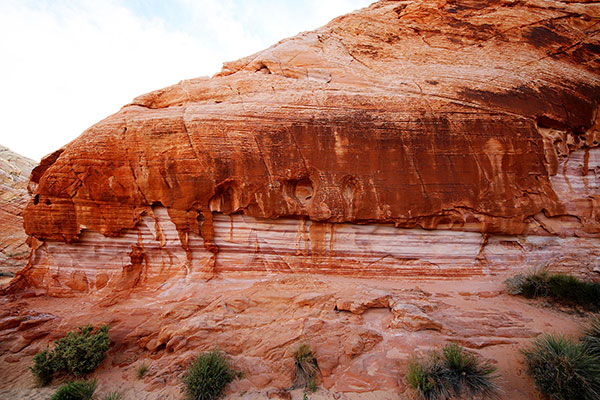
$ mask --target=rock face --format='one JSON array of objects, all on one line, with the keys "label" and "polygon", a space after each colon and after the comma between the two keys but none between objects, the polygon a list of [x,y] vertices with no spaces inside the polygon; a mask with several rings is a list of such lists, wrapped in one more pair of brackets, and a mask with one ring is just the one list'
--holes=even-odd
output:
[{"label": "rock face", "polygon": [[537,235],[514,237],[492,235],[484,236],[477,232],[411,229],[398,229],[389,225],[371,225],[335,224],[286,218],[267,220],[239,214],[213,216],[214,245],[218,250],[217,259],[198,234],[186,233],[183,247],[180,234],[165,208],[153,207],[151,216],[143,216],[135,228],[125,230],[117,237],[107,237],[92,231],[83,231],[76,242],[71,243],[49,240],[37,244],[32,266],[26,273],[27,282],[56,296],[66,296],[98,290],[108,293],[134,287],[158,288],[171,279],[183,279],[190,282],[220,276],[254,277],[285,273],[313,273],[375,278],[389,277],[458,278],[511,274],[551,262],[566,271],[594,278],[597,273],[600,240],[593,237],[558,237]]},{"label": "rock face", "polygon": [[27,191],[27,182],[32,169],[36,165],[34,161],[13,152],[6,147],[0,146],[0,224],[1,228],[0,233],[0,275],[9,275],[15,273],[26,265],[30,250],[26,243],[26,236],[23,228],[22,211],[29,199],[29,195]]},{"label": "rock face", "polygon": [[[191,80],[142,96],[82,134],[76,141],[46,157],[32,174],[33,198],[24,212],[26,232],[36,240],[29,284],[44,287],[54,284],[66,290],[102,287],[127,266],[143,259],[151,276],[167,258],[168,269],[208,276],[227,270],[262,273],[273,270],[300,270],[342,274],[375,275],[381,271],[392,275],[469,274],[504,266],[493,258],[510,254],[526,267],[556,259],[553,249],[569,244],[568,257],[584,263],[589,274],[598,267],[597,241],[600,234],[600,185],[598,35],[595,29],[600,5],[552,1],[422,2],[379,1],[367,9],[335,19],[325,27],[290,38],[252,56],[226,64],[218,76]],[[63,261],[83,251],[95,266],[84,270]],[[439,239],[449,248],[431,258],[419,243],[438,248]],[[85,244],[104,243],[112,248],[107,254]],[[172,252],[184,253],[171,261]],[[536,242],[532,253],[527,242]],[[385,239],[370,233],[380,231]]]},{"label": "rock face", "polygon": [[[157,362],[149,388],[158,390],[181,372],[181,365],[197,350],[219,346],[252,372],[236,389],[243,390],[290,385],[291,345],[306,339],[315,345],[324,387],[338,392],[403,391],[407,384],[400,379],[411,353],[451,339],[498,360],[507,399],[532,398],[532,384],[522,375],[517,348],[527,339],[549,328],[575,333],[580,320],[551,309],[543,311],[501,293],[504,277],[541,264],[597,279],[600,268],[600,43],[598,2],[536,1],[379,1],[365,9],[338,18],[322,28],[287,39],[255,55],[227,64],[216,77],[194,79],[139,97],[46,158],[32,172],[30,186],[33,196],[23,215],[32,246],[30,262],[5,293],[47,294],[64,297],[86,294],[86,304],[63,298],[60,308],[45,297],[18,304],[20,313],[3,315],[8,320],[6,354],[32,353],[52,336],[85,319],[114,324],[118,346],[112,365],[129,367],[140,354]],[[26,319],[47,318],[39,329],[19,328]],[[78,315],[66,314],[74,307],[84,307]]]}]

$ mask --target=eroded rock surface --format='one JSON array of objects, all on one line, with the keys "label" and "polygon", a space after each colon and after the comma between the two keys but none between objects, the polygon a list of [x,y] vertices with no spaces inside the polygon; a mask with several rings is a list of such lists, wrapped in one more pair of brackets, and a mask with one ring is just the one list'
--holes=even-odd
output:
[{"label": "eroded rock surface", "polygon": [[26,265],[30,250],[26,243],[26,235],[23,228],[22,212],[30,197],[27,191],[27,184],[31,171],[36,164],[34,161],[13,152],[6,147],[0,146],[0,263],[0,280],[2,275],[12,275]]},{"label": "eroded rock surface", "polygon": [[440,1],[379,1],[365,9],[338,18],[322,28],[284,40],[259,53],[225,65],[216,77],[194,79],[139,97],[46,158],[33,170],[29,187],[33,196],[23,215],[32,246],[30,262],[1,298],[8,310],[0,319],[1,357],[14,385],[25,383],[23,360],[82,321],[113,324],[112,366],[126,381],[140,359],[152,360],[151,374],[137,386],[136,398],[172,396],[185,364],[197,351],[218,347],[229,353],[249,374],[230,389],[234,392],[273,390],[272,397],[292,383],[290,348],[305,340],[314,345],[322,375],[320,383],[333,394],[382,392],[409,396],[403,378],[410,355],[453,340],[495,361],[500,368],[505,399],[532,399],[534,385],[524,374],[518,348],[543,330],[577,334],[582,318],[502,294],[504,277],[541,265],[598,280],[600,269],[600,124],[599,29],[600,3],[538,0]]},{"label": "eroded rock surface", "polygon": [[[540,333],[548,330],[576,336],[585,319],[575,313],[568,313],[503,293],[501,282],[486,279],[418,280],[363,279],[328,276],[279,274],[261,279],[214,279],[208,282],[172,279],[159,290],[139,290],[126,294],[114,292],[110,297],[95,291],[86,296],[60,299],[44,296],[21,299],[2,298],[0,320],[0,396],[17,399],[32,386],[32,378],[27,369],[34,354],[81,323],[110,324],[112,345],[108,358],[96,373],[102,393],[119,389],[129,399],[180,399],[181,378],[187,366],[199,351],[220,348],[245,375],[227,390],[246,400],[273,398],[268,394],[291,388],[294,380],[293,352],[302,343],[310,345],[318,362],[320,392],[313,399],[412,399],[405,377],[410,357],[451,341],[494,361],[501,375],[502,399],[535,399],[534,384],[524,372],[525,367],[518,350]],[[137,381],[135,370],[142,362],[150,367],[143,380]],[[292,393],[292,400],[302,400],[302,391]]]},{"label": "eroded rock surface", "polygon": [[33,251],[33,264],[25,277],[30,286],[42,289],[57,297],[97,291],[109,295],[117,291],[127,291],[137,287],[158,289],[172,278],[190,282],[221,276],[233,276],[249,278],[281,274],[312,273],[369,278],[397,278],[416,277],[443,279],[455,279],[469,277],[494,276],[500,281],[504,275],[520,273],[551,262],[557,270],[595,278],[598,272],[599,240],[593,237],[560,237],[544,235],[513,236],[483,235],[477,232],[412,229],[398,229],[393,226],[377,224],[361,225],[347,223],[337,224],[286,218],[262,219],[240,214],[226,215],[218,214],[213,217],[214,244],[219,250],[217,256],[206,248],[201,236],[193,233],[186,234],[183,247],[180,236],[165,207],[152,207],[152,216],[143,216],[135,229],[124,230],[118,237],[107,237],[92,231],[83,231],[77,241],[69,244],[53,240],[38,241]]},{"label": "eroded rock surface", "polygon": [[[337,18],[324,27],[282,41],[268,49],[226,65],[216,77],[194,79],[139,97],[120,111],[90,128],[72,143],[46,157],[32,174],[33,198],[24,212],[26,232],[33,237],[36,257],[27,276],[35,286],[50,279],[67,291],[72,287],[102,286],[126,265],[153,264],[153,257],[172,257],[168,244],[186,253],[167,268],[210,275],[235,268],[259,273],[276,269],[367,275],[412,271],[419,275],[445,270],[446,275],[467,275],[496,268],[484,252],[488,243],[498,244],[490,252],[503,255],[506,250],[531,261],[525,238],[503,240],[504,235],[536,236],[538,264],[556,260],[551,249],[564,237],[589,276],[599,269],[597,247],[600,234],[600,184],[598,38],[597,24],[600,12],[598,3],[535,1],[440,2],[380,1],[365,9]],[[363,224],[447,231],[447,250],[439,254],[449,262],[440,263],[409,251],[352,252],[343,236],[375,248],[375,235],[361,235]],[[121,250],[110,252],[115,262],[105,261],[103,252],[89,249],[103,263],[85,272],[54,268],[87,244],[108,241]],[[148,217],[162,224],[155,211],[164,207],[177,235],[166,240],[158,230],[153,234],[163,253],[146,248]],[[304,240],[303,244],[279,246],[275,231]],[[388,229],[390,246],[412,231]],[[441,246],[418,232],[411,240]],[[232,228],[227,233],[225,215],[231,215]],[[95,281],[95,269],[103,273],[99,284]],[[268,226],[272,241],[260,233]]]}]

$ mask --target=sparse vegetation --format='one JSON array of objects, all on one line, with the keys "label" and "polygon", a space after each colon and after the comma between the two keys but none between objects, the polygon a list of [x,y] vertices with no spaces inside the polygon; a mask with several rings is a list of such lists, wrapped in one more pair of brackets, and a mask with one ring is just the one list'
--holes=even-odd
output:
[{"label": "sparse vegetation", "polygon": [[296,372],[294,387],[299,388],[305,388],[314,393],[317,389],[316,379],[319,369],[316,358],[314,356],[309,346],[302,343],[294,353]]},{"label": "sparse vegetation", "polygon": [[40,384],[45,385],[51,381],[55,373],[62,372],[71,374],[75,376],[81,376],[94,371],[105,357],[105,354],[110,345],[110,341],[108,333],[109,326],[102,326],[97,329],[89,325],[83,327],[79,327],[77,332],[70,332],[64,337],[56,341],[53,351],[45,350],[35,355],[33,360],[34,364],[30,369]]},{"label": "sparse vegetation", "polygon": [[317,383],[316,384],[316,379],[311,379],[309,383],[307,389],[309,392],[314,393],[318,390]]},{"label": "sparse vegetation", "polygon": [[37,380],[39,385],[42,386],[49,384],[52,379],[53,375],[55,371],[55,364],[53,360],[53,355],[48,349],[36,354],[33,359],[34,365],[30,369]]},{"label": "sparse vegetation", "polygon": [[582,339],[582,343],[586,346],[589,352],[600,358],[600,315],[596,315],[590,319],[588,326],[584,332],[584,335]]},{"label": "sparse vegetation", "polygon": [[60,386],[50,400],[91,400],[95,391],[96,387],[96,379],[88,381],[78,381],[68,382]]},{"label": "sparse vegetation", "polygon": [[60,339],[55,342],[55,347],[53,351],[57,366],[57,370],[61,370],[66,371],[76,376],[80,376],[95,370],[104,358],[110,344],[110,340],[108,334],[109,327],[105,326],[95,329],[90,325],[79,327],[79,332],[69,332],[65,337]]},{"label": "sparse vegetation", "polygon": [[591,400],[600,398],[600,361],[597,355],[593,354],[585,343],[577,343],[563,336],[549,335],[545,334],[537,338],[530,348],[521,351],[525,357],[529,373],[533,378],[540,392],[552,400]]},{"label": "sparse vegetation", "polygon": [[136,371],[136,375],[138,380],[142,379],[148,369],[148,366],[144,363],[143,363],[137,367]]},{"label": "sparse vegetation", "polygon": [[588,310],[596,310],[600,309],[600,284],[592,282],[586,282],[574,276],[560,273],[551,273],[544,269],[540,269],[526,274],[519,274],[505,281],[508,293],[516,295],[522,295],[528,298],[546,297],[551,298],[558,302],[571,305],[578,305],[583,307]]},{"label": "sparse vegetation", "polygon": [[104,395],[103,400],[122,400],[123,398],[122,394],[116,391]]},{"label": "sparse vegetation", "polygon": [[431,355],[426,361],[412,360],[409,364],[407,379],[411,387],[416,390],[421,399],[429,400],[448,399],[450,396],[448,389],[443,383],[440,372],[441,367],[443,363],[435,357],[437,354]]},{"label": "sparse vegetation", "polygon": [[495,382],[496,377],[495,373],[496,368],[487,361],[480,361],[477,356],[464,350],[462,346],[453,343],[446,345],[441,351],[431,351],[424,360],[414,359],[409,363],[407,379],[411,387],[415,389],[420,398],[426,400],[445,400],[450,399],[454,396],[459,397],[466,395],[470,398],[483,397],[487,399],[497,397],[498,388]]},{"label": "sparse vegetation", "polygon": [[207,353],[203,353],[199,355],[188,369],[183,379],[185,391],[188,400],[209,400],[218,399],[222,394],[226,386],[242,374],[234,370],[227,359],[219,352],[215,350]]}]

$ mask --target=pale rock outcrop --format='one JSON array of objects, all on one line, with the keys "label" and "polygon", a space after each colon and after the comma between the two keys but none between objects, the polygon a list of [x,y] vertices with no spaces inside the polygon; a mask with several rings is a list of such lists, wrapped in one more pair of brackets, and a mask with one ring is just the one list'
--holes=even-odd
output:
[{"label": "pale rock outcrop", "polygon": [[15,153],[0,144],[0,264],[0,274],[12,275],[26,265],[30,251],[26,243],[26,236],[23,227],[22,212],[29,199],[27,191],[27,184],[30,173],[36,163],[32,160]]}]

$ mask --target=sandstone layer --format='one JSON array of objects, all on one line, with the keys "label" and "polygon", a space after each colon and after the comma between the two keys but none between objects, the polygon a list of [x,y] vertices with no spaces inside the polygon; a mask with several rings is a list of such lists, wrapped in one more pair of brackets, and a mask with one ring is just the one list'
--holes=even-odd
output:
[{"label": "sandstone layer", "polygon": [[185,365],[198,350],[218,347],[228,352],[249,374],[231,391],[281,390],[292,383],[290,348],[306,340],[314,346],[322,375],[320,384],[336,396],[377,391],[409,397],[403,377],[411,354],[453,340],[494,360],[500,368],[504,399],[525,399],[534,397],[533,384],[524,374],[518,348],[544,330],[577,334],[583,318],[503,294],[503,278],[539,265],[595,279],[600,279],[600,75],[600,3],[540,0],[438,1],[378,1],[368,8],[337,18],[322,28],[286,39],[259,53],[227,64],[215,77],[189,80],[142,96],[84,132],[79,138],[44,158],[32,172],[29,187],[32,197],[23,214],[32,249],[29,266],[18,274],[2,299],[8,311],[0,318],[0,356],[13,384],[23,384],[24,362],[50,340],[83,322],[106,322],[115,327],[111,366],[126,378],[139,359],[151,359],[154,369],[144,382],[148,396],[171,396]]},{"label": "sandstone layer", "polygon": [[[280,274],[262,279],[214,279],[208,282],[172,279],[159,290],[137,290],[129,296],[113,293],[112,297],[95,292],[85,297],[57,298],[42,296],[24,299],[0,298],[0,399],[43,399],[43,391],[31,391],[33,380],[28,370],[33,355],[81,323],[110,324],[113,347],[97,372],[100,395],[119,389],[127,399],[181,399],[181,378],[192,359],[201,351],[218,348],[226,352],[244,377],[229,386],[227,398],[251,400],[274,399],[302,400],[302,391],[287,392],[294,382],[293,352],[302,342],[311,346],[320,368],[319,392],[310,399],[414,400],[405,377],[410,357],[453,341],[494,362],[500,372],[501,400],[536,399],[535,386],[526,373],[518,350],[540,333],[549,331],[578,336],[585,320],[576,313],[542,306],[538,303],[503,293],[501,282],[479,278],[448,281],[405,279],[360,279],[348,277]],[[149,368],[142,381],[136,378],[136,368],[144,362]]]},{"label": "sandstone layer", "polygon": [[30,197],[27,191],[27,184],[31,171],[36,164],[34,161],[13,152],[6,147],[0,146],[0,225],[3,229],[0,229],[0,275],[12,275],[25,266],[27,262],[30,250],[26,243],[26,235],[23,228],[22,212]]},{"label": "sandstone layer", "polygon": [[[592,55],[596,19],[580,14],[597,10],[593,4],[579,11],[537,10],[511,3],[459,11],[451,4],[399,4],[384,1],[366,12],[339,18],[325,28],[289,39],[261,53],[227,65],[217,78],[192,80],[142,96],[116,114],[86,131],[77,141],[47,157],[32,175],[36,197],[25,213],[28,233],[36,237],[74,241],[83,227],[113,236],[134,225],[153,203],[167,206],[180,232],[197,232],[198,214],[210,221],[210,212],[237,213],[269,218],[295,216],[330,222],[391,222],[400,227],[474,224],[477,231],[516,234],[537,228],[533,216],[543,212],[550,217],[568,213],[564,200],[550,180],[571,152],[597,146],[595,125],[599,83],[593,67],[570,55],[573,50]],[[573,214],[580,219],[583,232],[598,233],[595,202]]]},{"label": "sandstone layer", "polygon": [[[24,212],[26,232],[36,239],[34,254],[44,261],[55,247],[57,260],[66,247],[52,245],[63,241],[82,248],[89,234],[120,238],[118,257],[149,259],[143,238],[144,217],[158,220],[153,209],[164,207],[177,232],[176,245],[187,255],[171,267],[210,274],[233,266],[219,261],[222,217],[312,221],[308,236],[297,223],[279,222],[282,230],[306,236],[305,251],[319,258],[327,245],[319,238],[340,224],[386,224],[400,228],[478,232],[482,249],[493,235],[535,235],[554,243],[558,237],[574,237],[572,246],[586,248],[600,236],[598,101],[600,97],[598,69],[598,4],[549,1],[425,2],[381,1],[366,9],[335,19],[325,27],[290,38],[252,56],[226,64],[217,77],[192,79],[139,97],[118,112],[90,128],[73,142],[43,159],[30,178],[33,198]],[[313,266],[313,271],[368,274],[374,260],[330,247],[337,255],[329,265]],[[56,262],[32,263],[33,284],[45,287]],[[110,277],[120,274],[123,264],[103,261],[96,266]],[[596,269],[597,253],[582,250],[587,256],[576,257]],[[65,267],[58,282],[63,288],[71,275],[83,273]],[[310,270],[303,254],[291,261]],[[97,288],[107,279],[85,275]],[[429,262],[408,255],[411,264]],[[459,244],[465,235],[461,233],[449,240]],[[494,266],[483,258],[479,269]],[[155,238],[163,247],[164,239],[157,230]],[[287,245],[285,254],[299,250]],[[251,253],[242,264],[253,263]],[[421,276],[428,268],[415,268]]]}]

